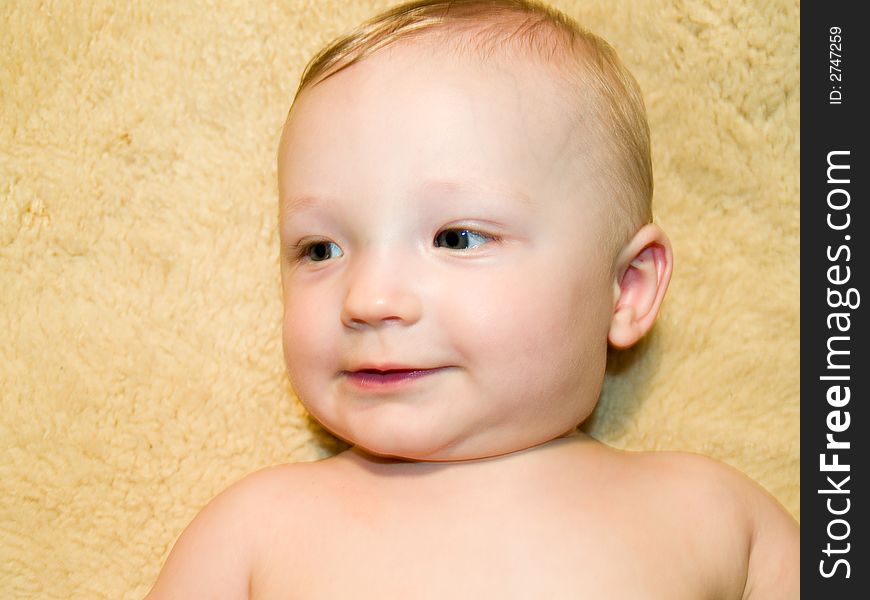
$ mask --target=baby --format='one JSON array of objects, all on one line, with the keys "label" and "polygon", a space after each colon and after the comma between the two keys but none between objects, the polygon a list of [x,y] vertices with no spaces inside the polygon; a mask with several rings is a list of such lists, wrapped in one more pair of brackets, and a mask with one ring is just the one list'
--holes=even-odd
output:
[{"label": "baby", "polygon": [[653,326],[672,273],[672,250],[666,234],[651,221],[652,180],[648,128],[638,85],[606,43],[552,9],[522,0],[421,1],[393,8],[317,54],[305,72],[284,129],[278,156],[284,307],[283,336],[286,365],[299,398],[317,421],[353,447],[320,462],[276,466],[253,473],[219,495],[197,516],[178,540],[148,598],[410,598],[771,599],[799,597],[798,526],[773,498],[741,474],[708,458],[676,453],[630,453],[609,448],[578,430],[600,397],[608,345],[622,349],[635,343]]}]

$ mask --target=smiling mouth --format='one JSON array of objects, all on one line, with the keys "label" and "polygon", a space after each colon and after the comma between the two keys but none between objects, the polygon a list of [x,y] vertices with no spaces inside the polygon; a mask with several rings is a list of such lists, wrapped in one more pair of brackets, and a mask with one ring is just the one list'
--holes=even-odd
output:
[{"label": "smiling mouth", "polygon": [[344,374],[349,382],[359,388],[380,390],[389,389],[396,389],[412,383],[416,380],[432,375],[445,369],[445,367],[426,369],[389,369],[385,370],[373,369],[363,369],[356,371],[345,371]]}]

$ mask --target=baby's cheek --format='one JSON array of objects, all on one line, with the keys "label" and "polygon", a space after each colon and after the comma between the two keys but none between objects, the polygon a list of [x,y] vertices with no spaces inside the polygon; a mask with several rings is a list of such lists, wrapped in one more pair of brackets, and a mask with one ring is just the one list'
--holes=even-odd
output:
[{"label": "baby's cheek", "polygon": [[537,355],[544,340],[559,332],[559,328],[549,311],[548,300],[552,291],[544,278],[508,275],[480,282],[480,290],[470,290],[467,314],[469,332],[473,332],[468,341],[484,350],[489,357],[501,357],[505,369],[512,369],[530,362],[530,358]]},{"label": "baby's cheek", "polygon": [[297,367],[301,363],[306,363],[316,360],[318,356],[324,352],[322,335],[318,335],[318,332],[323,332],[324,328],[320,322],[320,313],[315,306],[311,306],[302,299],[298,298],[286,302],[283,318],[283,341],[285,357],[289,368]]},{"label": "baby's cheek", "polygon": [[572,282],[557,273],[547,272],[527,280],[526,285],[518,285],[504,291],[505,301],[497,304],[496,309],[493,344],[505,349],[514,368],[523,370],[528,377],[540,376],[549,377],[575,364],[581,357],[599,346],[606,348],[606,330],[599,325],[601,311],[593,291],[577,282]]}]

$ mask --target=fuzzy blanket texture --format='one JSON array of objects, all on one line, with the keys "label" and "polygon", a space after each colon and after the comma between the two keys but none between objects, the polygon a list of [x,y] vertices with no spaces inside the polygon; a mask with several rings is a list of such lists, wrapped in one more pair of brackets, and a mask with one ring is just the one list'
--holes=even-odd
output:
[{"label": "fuzzy blanket texture", "polygon": [[[317,460],[344,448],[312,422],[296,399],[284,371],[280,337],[281,304],[276,223],[275,152],[283,120],[305,63],[324,43],[390,4],[384,0],[268,0],[261,2],[39,2],[7,0],[0,5],[0,510],[0,596],[27,598],[140,598],[148,590],[178,534],[211,497],[249,472],[274,463]],[[586,430],[616,448],[699,452],[729,463],[758,481],[799,518],[799,6],[797,0],[555,0],[551,3],[612,42],[645,90],[652,132],[656,181],[655,214],[675,245],[676,268],[663,311],[653,333],[635,349],[612,356],[603,397]]]}]

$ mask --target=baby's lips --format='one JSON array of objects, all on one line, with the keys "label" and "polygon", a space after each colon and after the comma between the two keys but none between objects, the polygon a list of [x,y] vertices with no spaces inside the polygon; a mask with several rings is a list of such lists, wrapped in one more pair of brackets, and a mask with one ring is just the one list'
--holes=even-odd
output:
[{"label": "baby's lips", "polygon": [[361,372],[378,373],[399,372],[420,371],[431,370],[432,368],[428,367],[404,365],[396,363],[364,363],[348,370],[347,372]]}]

